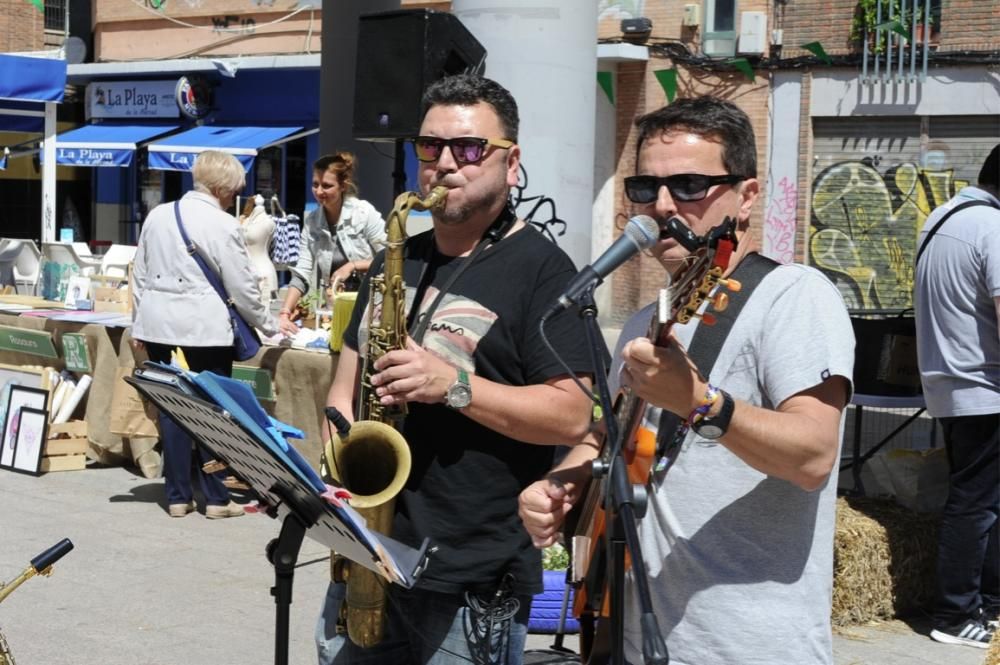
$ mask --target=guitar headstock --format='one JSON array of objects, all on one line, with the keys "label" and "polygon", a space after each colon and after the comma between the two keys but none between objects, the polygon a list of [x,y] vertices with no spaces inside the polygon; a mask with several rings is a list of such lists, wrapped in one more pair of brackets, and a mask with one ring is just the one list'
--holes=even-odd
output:
[{"label": "guitar headstock", "polygon": [[[711,296],[711,307],[717,311],[723,311],[728,305],[728,295],[726,291],[716,290],[717,285],[733,292],[740,291],[740,283],[732,279],[723,279],[723,275],[728,267],[736,245],[733,220],[727,217],[722,224],[716,227],[704,237],[693,240],[686,238],[685,246],[693,249],[688,261],[678,274],[674,275],[665,289],[661,290],[656,313],[649,338],[662,347],[667,341],[668,333],[673,323],[687,323],[693,318],[700,317],[706,325],[712,325],[716,319],[708,312],[699,314],[698,310]],[[675,227],[682,224],[673,218],[668,223],[673,222]]]}]

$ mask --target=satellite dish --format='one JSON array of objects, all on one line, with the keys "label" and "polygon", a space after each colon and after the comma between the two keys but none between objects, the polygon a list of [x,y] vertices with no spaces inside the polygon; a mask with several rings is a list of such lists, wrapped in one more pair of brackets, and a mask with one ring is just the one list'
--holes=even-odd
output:
[{"label": "satellite dish", "polygon": [[64,42],[63,47],[65,59],[68,64],[78,64],[84,62],[87,56],[87,47],[85,42],[80,37],[74,36],[69,36]]}]

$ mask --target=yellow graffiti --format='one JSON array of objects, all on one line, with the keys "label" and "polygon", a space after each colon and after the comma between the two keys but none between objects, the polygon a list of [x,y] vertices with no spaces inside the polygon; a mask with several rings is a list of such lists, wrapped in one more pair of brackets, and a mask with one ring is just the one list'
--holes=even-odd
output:
[{"label": "yellow graffiti", "polygon": [[913,265],[920,230],[931,211],[946,201],[966,183],[955,179],[952,170],[925,169],[911,163],[894,164],[880,172],[870,165],[859,160],[836,164],[824,170],[814,180],[810,247],[812,263],[832,278],[853,308],[904,308],[912,306]]}]

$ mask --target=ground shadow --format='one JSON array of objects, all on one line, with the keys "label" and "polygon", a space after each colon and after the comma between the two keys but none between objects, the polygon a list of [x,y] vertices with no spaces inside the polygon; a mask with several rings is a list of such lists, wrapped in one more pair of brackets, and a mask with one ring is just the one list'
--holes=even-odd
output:
[{"label": "ground shadow", "polygon": [[110,496],[108,500],[112,503],[129,502],[155,503],[165,510],[167,510],[167,502],[162,482],[151,482],[146,484],[135,485],[129,488],[129,493]]}]

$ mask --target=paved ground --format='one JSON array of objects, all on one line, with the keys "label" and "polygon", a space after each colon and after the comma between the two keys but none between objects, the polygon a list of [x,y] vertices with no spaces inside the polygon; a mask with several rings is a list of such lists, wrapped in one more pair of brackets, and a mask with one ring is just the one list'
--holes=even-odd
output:
[{"label": "paved ground", "polygon": [[[270,592],[274,573],[265,556],[265,545],[278,534],[279,523],[259,515],[210,522],[197,512],[182,519],[169,519],[162,504],[162,481],[142,478],[123,468],[89,468],[84,471],[47,474],[37,478],[0,470],[0,581],[9,582],[26,566],[30,558],[66,536],[76,548],[56,565],[52,577],[29,579],[0,605],[0,626],[19,665],[246,665],[273,663],[275,608]],[[855,629],[835,637],[836,665],[982,665],[984,652],[970,648],[942,646],[924,637],[926,627],[895,622],[878,627]],[[299,557],[290,622],[290,663],[315,663],[312,632],[328,576],[327,551],[307,539]],[[532,635],[528,649],[544,649],[553,643],[552,636]],[[568,636],[564,646],[577,649],[576,637]]]}]

